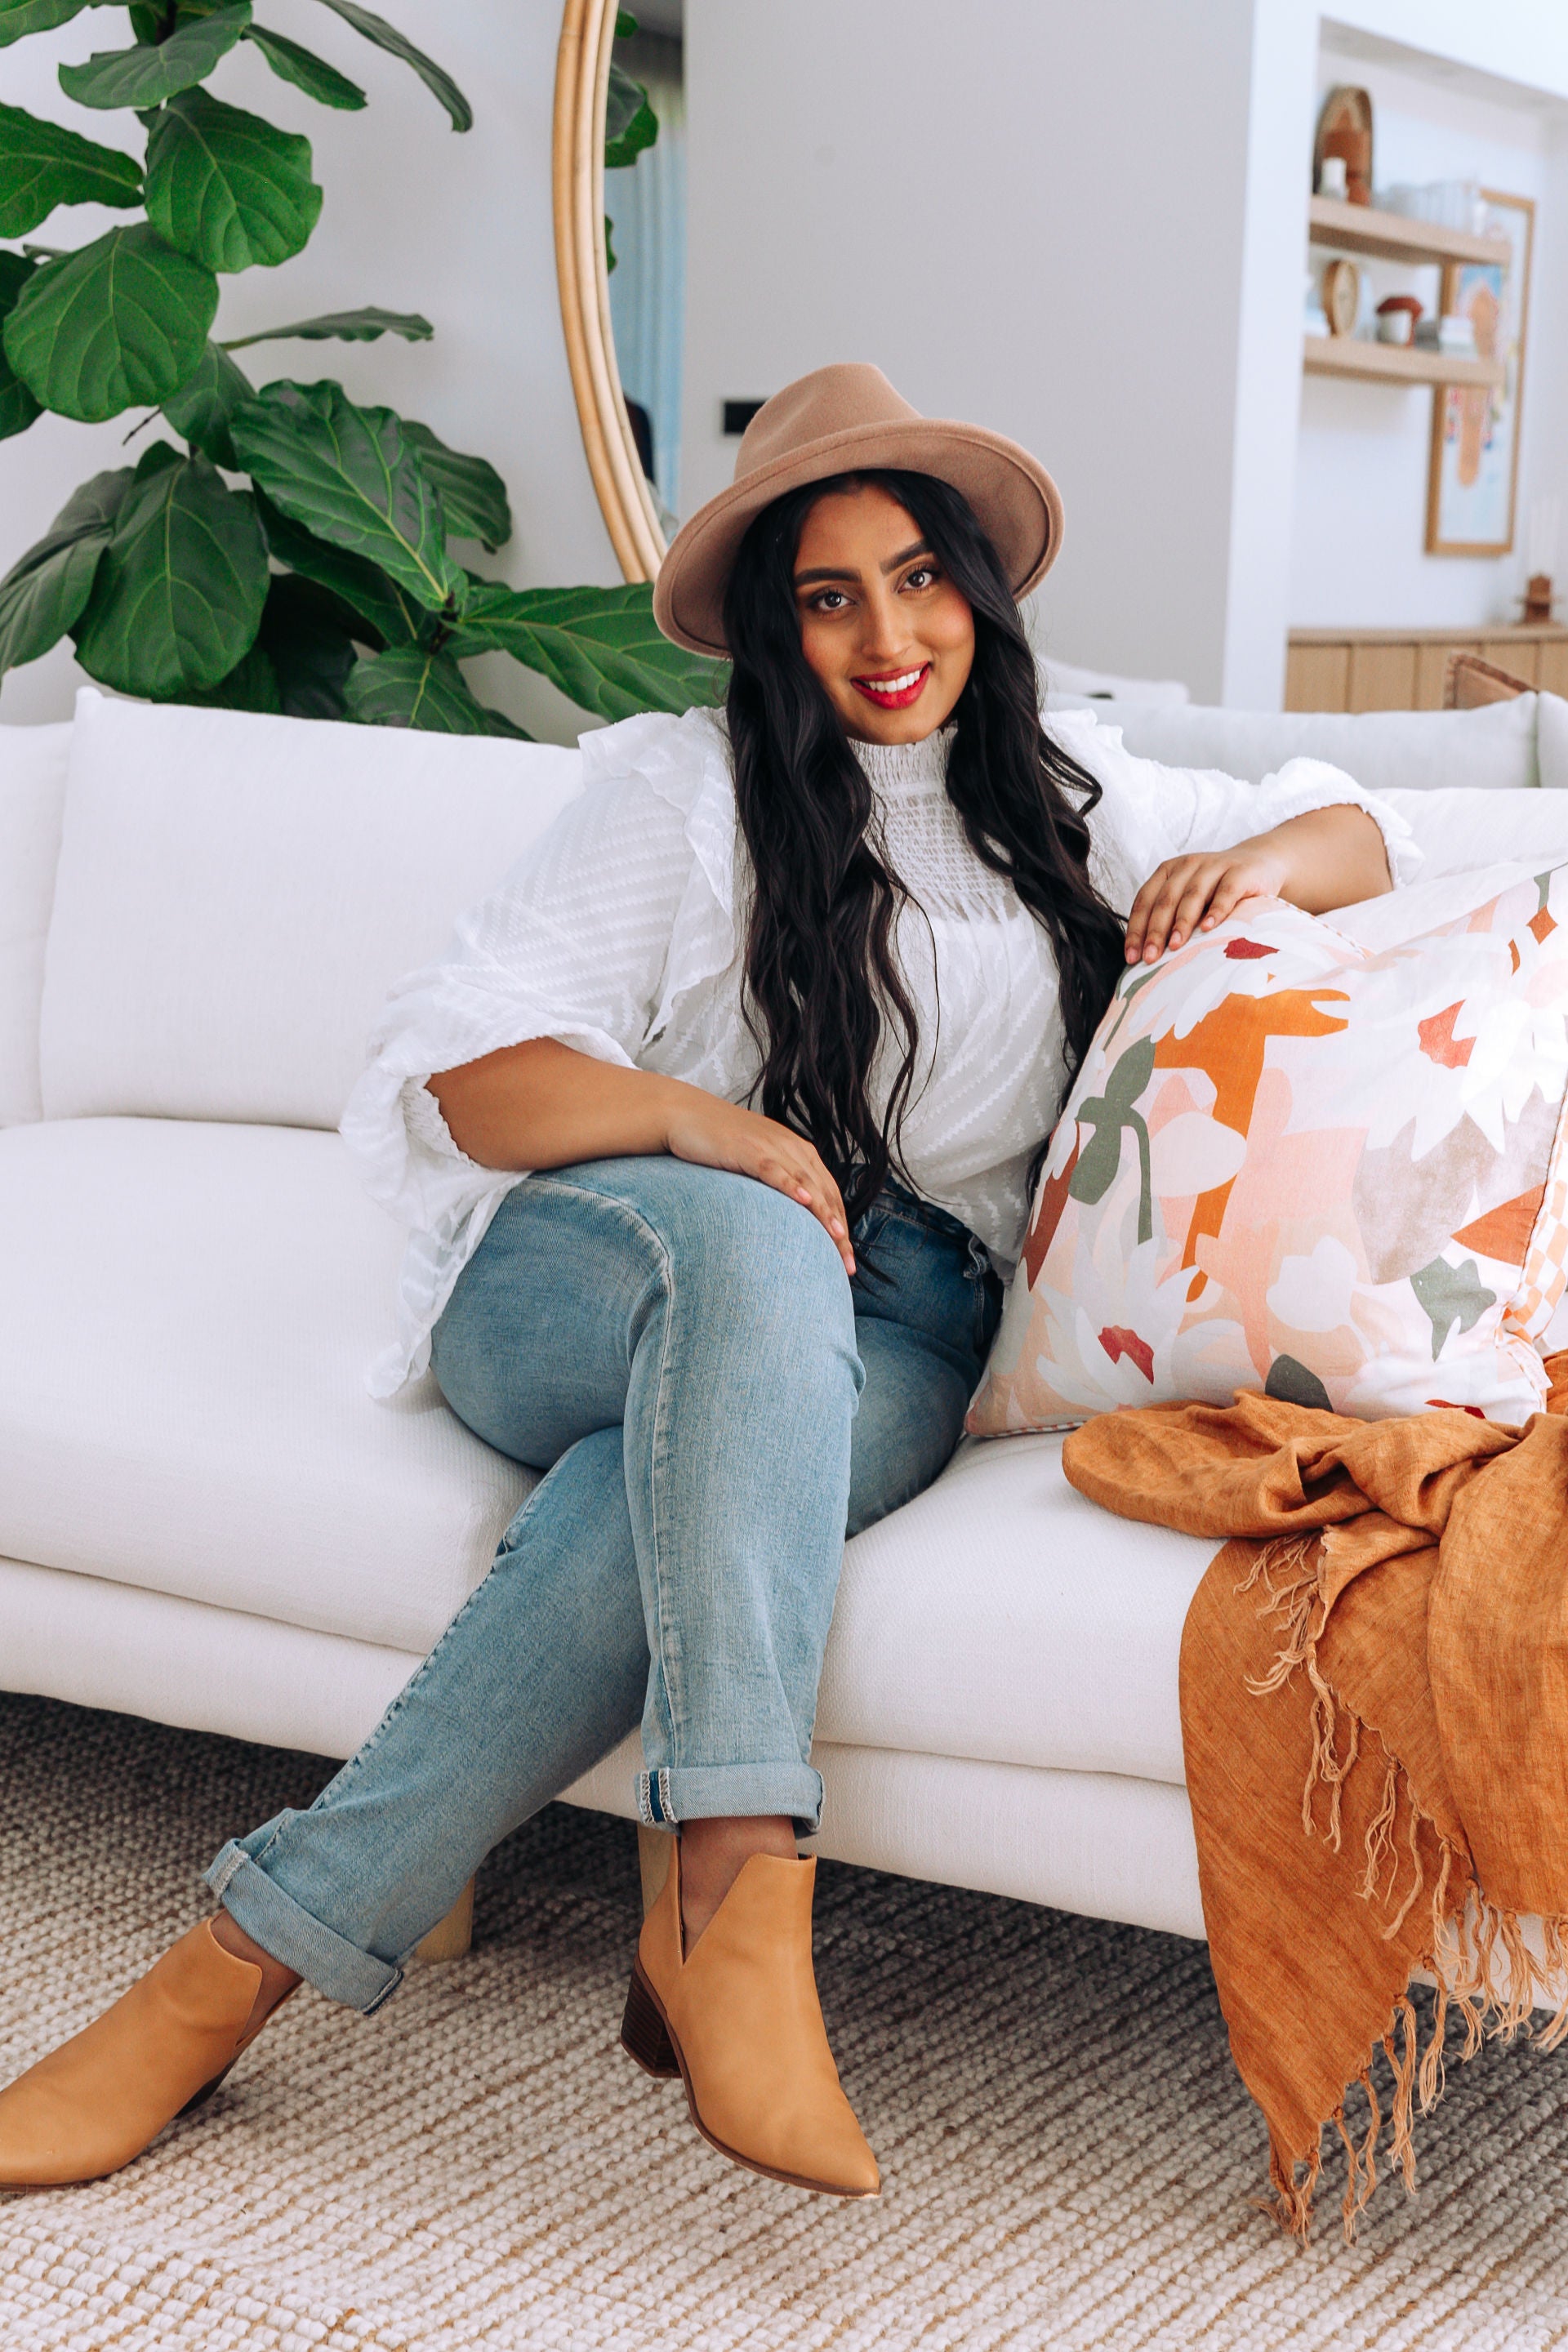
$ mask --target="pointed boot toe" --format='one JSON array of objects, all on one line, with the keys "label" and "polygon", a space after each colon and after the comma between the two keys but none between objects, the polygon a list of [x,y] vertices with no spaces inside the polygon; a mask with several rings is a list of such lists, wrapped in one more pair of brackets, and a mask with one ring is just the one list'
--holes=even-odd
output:
[{"label": "pointed boot toe", "polygon": [[868,2199],[880,2194],[877,2162],[842,2090],[820,2011],[812,1960],[811,1916],[816,1863],[754,1854],[745,1865],[689,1958],[685,1953],[680,1917],[679,1846],[664,1889],[644,1925],[626,2015],[639,2021],[626,2043],[651,2073],[679,2070],[694,2126],[722,2155],[766,2178],[843,2199]]},{"label": "pointed boot toe", "polygon": [[0,2094],[0,2189],[38,2189],[100,2179],[131,2162],[181,2113],[215,2087],[254,2035],[247,2032],[262,1978],[261,1969],[227,1952],[213,1937],[210,1920],[191,1930],[97,2021],[39,2062]]}]

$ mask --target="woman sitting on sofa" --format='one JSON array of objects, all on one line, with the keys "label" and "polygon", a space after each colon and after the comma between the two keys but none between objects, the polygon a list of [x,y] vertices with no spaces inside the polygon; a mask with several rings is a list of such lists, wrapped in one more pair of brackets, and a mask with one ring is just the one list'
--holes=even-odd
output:
[{"label": "woman sitting on sofa", "polygon": [[879,2169],[839,2084],[816,2000],[810,1944],[814,1863],[796,1856],[823,1804],[810,1745],[844,1539],[921,1492],[951,1456],[1026,1226],[1031,1171],[1118,977],[1261,892],[1323,911],[1381,893],[1409,850],[1403,823],[1332,769],[1297,760],[1259,787],[1138,761],[1085,716],[1040,722],[1035,666],[1016,604],[1058,553],[1061,507],[1052,480],[1022,448],[974,427],[922,420],[870,366],[821,369],[765,404],[742,440],[734,484],[682,530],[660,573],[655,610],[668,636],[733,661],[726,711],[637,719],[584,739],[585,790],[432,966],[396,990],[343,1125],[374,1192],[410,1224],[399,1353],[382,1387],[430,1366],[449,1405],[480,1438],[544,1475],[509,1529],[489,1574],[375,1730],[306,1813],[287,1812],[223,1849],[208,1875],[221,1904],[100,2020],[0,2095],[0,2186],[80,2181],[117,2169],[216,2084],[300,1979],[365,2012],[378,2008],[490,1847],[642,1724],[641,1820],[671,1832],[669,1874],[636,1954],[622,2041],[651,2074],[683,2077],[692,2122],[721,2152],[768,2177],[842,2197],[875,2195]]}]

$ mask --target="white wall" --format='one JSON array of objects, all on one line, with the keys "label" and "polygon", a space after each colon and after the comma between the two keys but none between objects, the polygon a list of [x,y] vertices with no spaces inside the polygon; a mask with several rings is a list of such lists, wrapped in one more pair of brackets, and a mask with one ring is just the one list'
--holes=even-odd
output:
[{"label": "white wall", "polygon": [[[307,251],[291,263],[221,280],[220,334],[364,303],[425,313],[437,330],[430,344],[276,343],[239,356],[254,379],[338,377],[359,400],[385,403],[430,424],[448,443],[489,457],[509,483],[516,539],[490,568],[518,584],[618,580],[584,458],[559,323],[551,215],[550,140],[558,9],[548,0],[463,0],[439,10],[395,5],[390,12],[449,69],[474,104],[475,129],[459,137],[416,76],[306,0],[269,0],[268,21],[330,58],[369,90],[370,105],[358,114],[326,110],[270,73],[249,43],[223,61],[213,79],[214,93],[310,137],[326,203]],[[47,416],[0,446],[0,571],[42,531],[80,478],[125,460],[120,444],[138,413],[94,428]],[[91,8],[56,33],[29,39],[4,51],[5,100],[121,144],[132,118],[107,113],[92,121],[58,89],[56,64],[123,43],[124,16]],[[500,656],[471,670],[477,688],[536,732],[566,740],[581,719],[552,689]],[[0,694],[0,720],[18,722],[67,715],[80,675],[66,648],[7,677]],[[60,212],[33,234],[43,242],[75,247],[116,216],[81,208]]]},{"label": "white wall", "polygon": [[1321,19],[1327,42],[1342,44],[1342,37],[1385,41],[1450,62],[1520,89],[1568,98],[1568,9],[1552,0],[1336,0]]},{"label": "white wall", "polygon": [[[1515,552],[1500,559],[1430,556],[1424,552],[1427,474],[1434,397],[1432,391],[1312,376],[1304,385],[1293,526],[1289,616],[1293,625],[1469,625],[1516,618],[1525,571],[1525,530],[1532,494],[1565,488],[1561,424],[1564,234],[1568,222],[1554,173],[1562,101],[1484,90],[1467,74],[1441,79],[1363,50],[1325,44],[1317,67],[1319,89],[1347,80],[1368,88],[1374,113],[1374,175],[1378,185],[1467,178],[1538,202],[1522,404]],[[1438,300],[1438,271],[1370,261],[1373,299],[1410,288],[1431,310]],[[1559,564],[1568,568],[1567,526]]]},{"label": "white wall", "polygon": [[[764,395],[810,367],[840,358],[873,359],[922,411],[973,418],[1032,446],[1058,476],[1068,512],[1065,552],[1041,595],[1047,649],[1074,662],[1186,678],[1199,695],[1216,699],[1226,678],[1254,1],[997,0],[960,7],[946,0],[687,0],[689,228],[684,496],[687,509],[731,478],[735,446],[719,436],[720,401]],[[1277,698],[1284,613],[1281,571],[1264,671],[1244,699]],[[1302,142],[1310,133],[1310,45],[1298,85]],[[1272,466],[1288,485],[1293,404]],[[1265,565],[1282,562],[1283,509]]]}]

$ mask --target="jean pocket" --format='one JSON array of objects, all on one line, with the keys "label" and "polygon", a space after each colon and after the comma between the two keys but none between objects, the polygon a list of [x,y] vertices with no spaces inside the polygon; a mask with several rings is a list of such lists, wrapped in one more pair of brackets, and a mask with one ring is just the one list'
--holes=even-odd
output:
[{"label": "jean pocket", "polygon": [[872,1253],[889,1223],[889,1211],[873,1206],[862,1213],[851,1229],[851,1244],[857,1255]]},{"label": "jean pocket", "polygon": [[983,1368],[989,1356],[1000,1322],[1005,1298],[1003,1286],[994,1270],[988,1270],[973,1283],[973,1353],[977,1363]]}]

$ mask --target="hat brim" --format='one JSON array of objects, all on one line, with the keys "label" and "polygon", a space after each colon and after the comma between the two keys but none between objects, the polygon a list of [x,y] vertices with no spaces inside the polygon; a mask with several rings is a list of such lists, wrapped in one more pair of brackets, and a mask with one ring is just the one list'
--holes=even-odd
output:
[{"label": "hat brim", "polygon": [[721,657],[727,654],[722,616],[725,592],[741,541],[755,516],[784,493],[806,484],[857,471],[897,470],[931,475],[963,493],[997,550],[1016,598],[1029,593],[1055,562],[1064,531],[1062,501],[1051,476],[1021,446],[976,426],[934,419],[915,418],[847,428],[816,440],[755,470],[702,507],[679,532],[663,560],[654,588],[653,615],[663,635],[693,653]]}]

